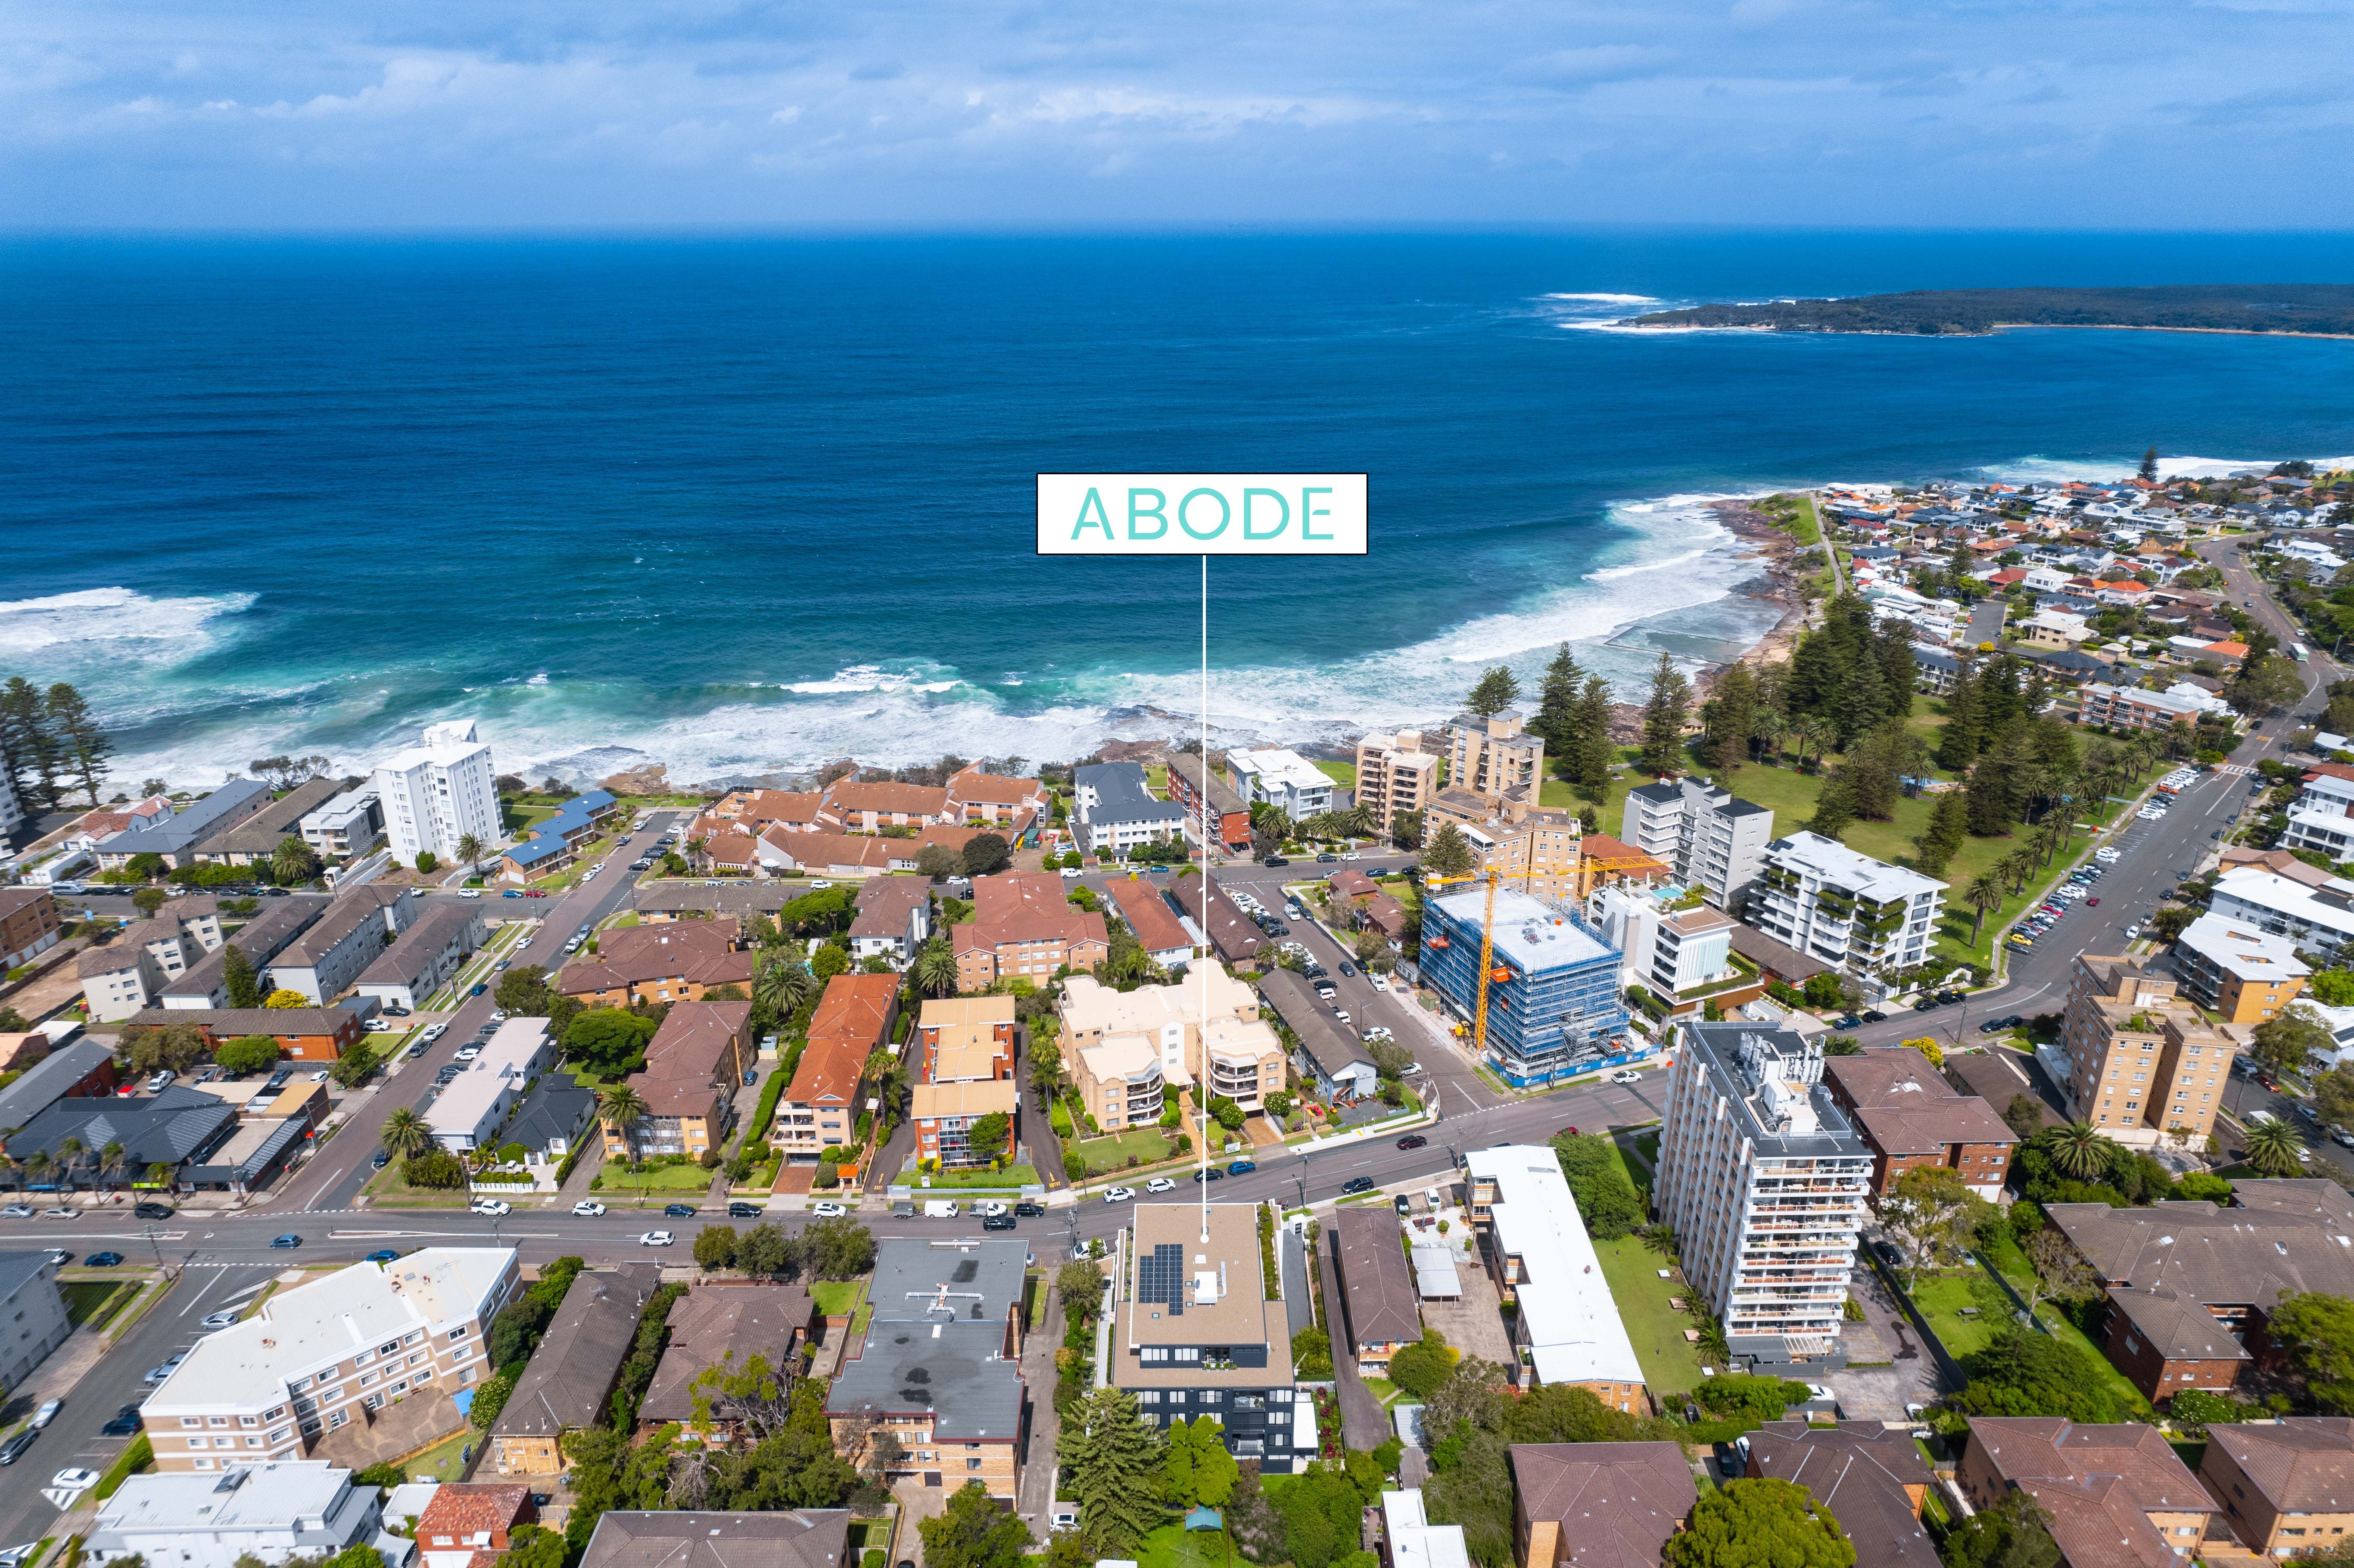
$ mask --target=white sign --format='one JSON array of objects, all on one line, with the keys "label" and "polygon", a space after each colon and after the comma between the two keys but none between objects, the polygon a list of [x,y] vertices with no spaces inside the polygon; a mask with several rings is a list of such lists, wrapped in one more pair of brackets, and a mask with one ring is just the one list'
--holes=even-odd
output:
[{"label": "white sign", "polygon": [[1362,556],[1368,552],[1366,474],[1044,474],[1037,475],[1037,554],[1062,556]]}]

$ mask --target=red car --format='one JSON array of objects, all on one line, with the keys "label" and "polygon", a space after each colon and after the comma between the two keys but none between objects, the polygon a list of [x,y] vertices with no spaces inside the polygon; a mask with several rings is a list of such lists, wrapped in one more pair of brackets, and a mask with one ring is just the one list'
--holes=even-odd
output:
[{"label": "red car", "polygon": [[2085,900],[2087,906],[2098,906],[2100,900],[2098,897],[2089,897]]}]

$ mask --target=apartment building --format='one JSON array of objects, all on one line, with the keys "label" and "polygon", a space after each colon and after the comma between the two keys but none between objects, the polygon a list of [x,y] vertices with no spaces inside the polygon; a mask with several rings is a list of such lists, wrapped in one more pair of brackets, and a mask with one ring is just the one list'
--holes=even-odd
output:
[{"label": "apartment building", "polygon": [[444,903],[429,908],[402,930],[358,976],[353,990],[388,1005],[418,1010],[431,994],[452,980],[486,937],[486,927],[477,905]]},{"label": "apartment building", "polygon": [[429,1247],[385,1265],[360,1262],[311,1283],[283,1288],[270,1297],[251,1318],[199,1340],[183,1361],[145,1400],[141,1413],[159,1471],[221,1470],[305,1457],[323,1437],[416,1389],[451,1393],[491,1376],[484,1346],[486,1326],[520,1286],[514,1249]]},{"label": "apartment building", "polygon": [[486,848],[503,838],[491,747],[478,738],[473,720],[460,720],[425,726],[421,746],[404,750],[376,764],[371,784],[382,806],[389,851],[397,861],[413,863],[419,853],[429,852],[446,863],[458,862],[460,840],[472,836]]},{"label": "apartment building", "polygon": [[[1019,1090],[1012,1080],[916,1083],[911,1088],[909,1119],[915,1128],[918,1160],[937,1160],[944,1170],[987,1166],[999,1158],[1013,1160],[1018,1148]],[[982,1140],[974,1134],[977,1125],[991,1115],[1003,1117],[1004,1135],[991,1143]]]},{"label": "apartment building", "polygon": [[1512,1445],[1505,1450],[1514,1494],[1515,1560],[1522,1568],[1637,1568],[1663,1562],[1669,1542],[1688,1521],[1699,1497],[1691,1466],[1680,1444],[1670,1441]]},{"label": "apartment building", "polygon": [[[604,1128],[608,1159],[664,1154],[699,1155],[722,1147],[732,1123],[734,1097],[758,1052],[750,1033],[751,1002],[703,1001],[673,1003],[647,1048],[645,1067],[626,1080],[646,1106],[644,1117],[627,1127]],[[813,1021],[811,1049],[815,1049],[816,1031]]]},{"label": "apartment building", "polygon": [[[1102,1070],[1090,1075],[1108,1087],[1114,1078],[1135,1086],[1140,1098],[1146,1078],[1137,1075],[1138,1044],[1151,1056],[1162,1082],[1233,1099],[1247,1112],[1259,1110],[1266,1094],[1284,1086],[1284,1052],[1280,1041],[1259,1016],[1257,998],[1249,986],[1227,974],[1222,966],[1206,965],[1177,983],[1119,992],[1084,976],[1067,980],[1058,1010],[1066,1053],[1119,1047],[1090,1065]],[[1101,1120],[1100,1094],[1088,1103]]]},{"label": "apartment building", "polygon": [[1425,846],[1450,823],[1474,850],[1476,873],[1495,872],[1505,884],[1538,899],[1552,901],[1575,897],[1581,882],[1582,818],[1573,810],[1536,806],[1534,787],[1518,788],[1497,799],[1450,785],[1433,797],[1425,810]]},{"label": "apartment building", "polygon": [[843,1510],[799,1510],[790,1512],[652,1511],[611,1510],[599,1516],[580,1568],[645,1568],[656,1563],[673,1568],[845,1568],[853,1556],[848,1547],[849,1513]]},{"label": "apartment building", "polygon": [[[1493,899],[1492,969],[1488,981],[1487,1062],[1517,1088],[1551,1082],[1628,1058],[1638,1048],[1628,1035],[1627,1013],[1619,999],[1621,956],[1564,906],[1543,903],[1518,890],[1498,889]],[[1458,1018],[1471,1021],[1477,1013],[1483,928],[1488,921],[1489,892],[1482,887],[1425,901],[1419,963],[1425,982],[1437,990]]]},{"label": "apartment building", "polygon": [[842,832],[873,833],[883,828],[954,823],[962,816],[951,804],[948,789],[893,782],[863,782],[854,778],[840,779],[827,787],[818,818],[819,826]]},{"label": "apartment building", "polygon": [[474,1060],[459,1065],[462,1067],[427,1108],[426,1120],[436,1143],[447,1150],[461,1152],[496,1144],[498,1133],[523,1100],[533,1082],[556,1060],[556,1050],[547,1018],[518,1017],[502,1022]]},{"label": "apartment building", "polygon": [[1333,783],[1329,776],[1292,750],[1274,748],[1230,751],[1225,758],[1229,787],[1248,805],[1265,803],[1285,810],[1296,824],[1331,809]]},{"label": "apartment building", "polygon": [[1318,1447],[1312,1396],[1296,1388],[1285,1305],[1266,1293],[1254,1203],[1137,1203],[1118,1247],[1107,1364],[1097,1377],[1134,1394],[1142,1418],[1159,1427],[1208,1414],[1223,1424],[1227,1449],[1238,1460],[1257,1460],[1263,1474],[1290,1474],[1317,1457]]},{"label": "apartment building", "polygon": [[2285,1559],[2304,1552],[2337,1549],[2354,1528],[2354,1491],[2347,1483],[2354,1470],[2354,1420],[2342,1416],[2285,1416],[2265,1424],[2218,1424],[2211,1427],[2199,1473],[2210,1493],[2221,1503],[2234,1534],[2251,1552]]},{"label": "apartment building", "polygon": [[1544,776],[1543,739],[1527,731],[1523,715],[1509,710],[1483,719],[1467,715],[1449,729],[1448,788],[1467,790],[1491,800],[1500,800],[1516,790],[1526,789],[1533,798]]},{"label": "apartment building", "polygon": [[2103,1322],[2094,1339],[2112,1363],[2153,1402],[2163,1402],[2186,1389],[2232,1393],[2244,1373],[2284,1370],[2265,1328],[2269,1314],[2285,1296],[2301,1293],[2354,1296],[2354,1260],[2342,1238],[2354,1231],[2354,1199],[2333,1181],[2309,1179],[2240,1182],[2231,1208],[2202,1202],[2170,1202],[2147,1208],[2113,1210],[2105,1203],[2052,1203],[2046,1213],[2106,1293]]},{"label": "apartment building", "polygon": [[1360,739],[1356,750],[1355,803],[1372,810],[1378,832],[1385,836],[1400,813],[1424,810],[1437,793],[1442,759],[1435,750],[1425,751],[1422,733],[1414,729],[1393,733],[1370,733]]},{"label": "apartment building", "polygon": [[960,991],[984,991],[1001,980],[1025,980],[1042,987],[1061,969],[1088,970],[1108,955],[1108,931],[1101,913],[1079,909],[1068,903],[1061,878],[1040,873],[1010,871],[974,880],[974,918],[953,927],[950,943],[959,966]]},{"label": "apartment building", "polygon": [[2318,772],[2307,775],[2298,796],[2287,810],[2287,825],[2279,842],[2290,851],[2307,850],[2322,853],[2334,862],[2354,858],[2354,780]]},{"label": "apartment building", "polygon": [[504,881],[520,882],[546,875],[567,865],[595,845],[612,820],[621,814],[621,804],[609,792],[599,789],[562,803],[554,813],[524,830],[524,840],[497,855],[498,877]]},{"label": "apartment building", "polygon": [[1508,1327],[1521,1360],[1522,1383],[1584,1387],[1611,1409],[1639,1415],[1651,1414],[1646,1381],[1558,1158],[1544,1145],[1508,1145],[1469,1151],[1466,1161],[1472,1222],[1486,1244],[1480,1251],[1502,1299],[1517,1306]]},{"label": "apartment building", "polygon": [[223,944],[215,897],[179,898],[163,906],[153,918],[128,927],[109,946],[88,948],[76,957],[77,977],[81,980],[90,1018],[94,1022],[119,1022],[159,1003],[163,987]]},{"label": "apartment building", "polygon": [[2217,1505],[2157,1427],[2137,1422],[2097,1425],[2053,1417],[1976,1417],[1955,1475],[1959,1488],[1976,1509],[1986,1510],[2014,1490],[2026,1492],[2049,1515],[2049,1529],[2067,1568],[2135,1568],[2192,1561],[2200,1551]]},{"label": "apartment building", "polygon": [[702,1000],[709,991],[728,983],[750,990],[757,957],[743,948],[738,922],[732,917],[705,920],[664,921],[631,927],[611,927],[597,935],[598,952],[567,962],[554,979],[558,991],[587,1006],[629,1007],[635,1004]]},{"label": "apartment building", "polygon": [[1909,1171],[1925,1167],[1952,1169],[1977,1195],[1992,1202],[1999,1198],[2019,1138],[1986,1099],[1956,1090],[1932,1068],[1924,1054],[1907,1047],[1884,1047],[1826,1060],[1825,1082],[1835,1102],[1846,1112],[1873,1153],[1872,1191],[1882,1195]]},{"label": "apartment building", "polygon": [[1654,1206],[1684,1241],[1685,1277],[1723,1322],[1732,1354],[1757,1369],[1843,1365],[1842,1315],[1871,1186],[1874,1155],[1823,1084],[1822,1036],[1806,1040],[1792,1031],[1730,1022],[1681,1024],[1681,1048],[1669,1081]]},{"label": "apartment building", "polygon": [[2354,883],[2298,863],[2288,874],[2256,863],[2226,864],[2208,900],[2211,914],[2253,925],[2259,931],[2289,938],[2296,948],[2334,956],[2354,939]]},{"label": "apartment building", "polygon": [[97,829],[92,851],[102,871],[122,871],[133,858],[143,853],[156,853],[169,869],[177,869],[203,859],[199,852],[211,839],[238,826],[265,808],[272,800],[268,786],[256,779],[233,779],[195,801],[174,810],[167,806],[150,814],[144,809],[146,802],[123,813],[113,813]]},{"label": "apartment building", "polygon": [[642,1315],[660,1286],[660,1266],[650,1262],[627,1262],[609,1270],[578,1274],[553,1316],[539,1346],[513,1389],[491,1430],[491,1463],[498,1475],[556,1475],[568,1467],[561,1448],[565,1435],[604,1425],[610,1417],[608,1400],[622,1362],[633,1347]]},{"label": "apartment building", "polygon": [[269,967],[272,960],[327,912],[331,901],[323,895],[297,894],[266,902],[260,914],[246,922],[218,948],[191,960],[184,972],[165,982],[156,996],[163,1008],[172,1010],[218,1010],[228,1004],[226,947],[235,946],[253,966],[265,993],[270,990]]},{"label": "apartment building", "polygon": [[814,1163],[826,1147],[855,1147],[856,1118],[863,1107],[858,1097],[866,1061],[873,1053],[889,1046],[898,1013],[899,977],[886,974],[833,976],[811,1020],[807,1042],[793,1077],[779,1100],[768,1139],[792,1163]]},{"label": "apartment building", "polygon": [[1771,843],[1748,900],[1747,923],[1767,936],[1861,982],[1869,992],[1882,990],[1882,973],[1917,966],[1928,957],[1948,884],[1866,856],[1826,837],[1803,831]]},{"label": "apartment building", "polygon": [[2179,935],[2172,948],[2171,961],[2184,995],[2232,1024],[2253,1024],[2278,1015],[2303,991],[2310,969],[2296,958],[2293,942],[2212,913],[2202,914]]},{"label": "apartment building", "polygon": [[1082,766],[1074,770],[1075,804],[1073,833],[1082,851],[1107,859],[1123,861],[1136,848],[1183,839],[1186,826],[1187,809],[1173,800],[1164,800],[1151,794],[1144,767],[1133,761]]},{"label": "apartment building", "polygon": [[2207,710],[2207,703],[2165,693],[2088,681],[2080,690],[2082,722],[2124,731],[2164,731],[2177,723],[2194,724]]},{"label": "apartment building", "polygon": [[19,1389],[48,1355],[69,1337],[72,1329],[57,1279],[58,1266],[46,1250],[0,1251],[0,1379],[8,1389]]},{"label": "apartment building", "polygon": [[913,1065],[915,1080],[926,1083],[1010,1080],[1013,1077],[1017,1029],[1015,998],[1006,995],[926,999],[919,1012],[914,1036],[918,1054]]},{"label": "apartment building", "polygon": [[1739,916],[1763,868],[1773,834],[1773,811],[1734,795],[1709,779],[1684,778],[1659,781],[1630,789],[1624,803],[1618,838],[1626,844],[1666,863],[1675,883],[1699,888],[1710,906]]},{"label": "apartment building", "polygon": [[325,1005],[354,987],[364,973],[418,916],[415,891],[404,885],[370,883],[338,895],[319,920],[296,937],[270,961],[271,987],[298,991],[314,1005]]},{"label": "apartment building", "polygon": [[234,827],[205,840],[196,853],[198,860],[247,867],[270,861],[286,838],[299,836],[299,822],[306,815],[335,796],[342,788],[339,779],[316,776],[295,786],[289,793],[274,800]]},{"label": "apartment building", "polygon": [[740,1417],[722,1408],[715,1410],[707,1384],[697,1387],[706,1372],[747,1369],[756,1358],[774,1369],[793,1363],[822,1331],[824,1320],[805,1287],[800,1285],[705,1283],[675,1298],[667,1319],[668,1340],[637,1414],[637,1436],[642,1437],[673,1422],[687,1428],[689,1436],[713,1446],[729,1446],[749,1434]]},{"label": "apartment building", "polygon": [[876,876],[863,882],[855,897],[857,914],[848,935],[854,955],[862,961],[878,956],[903,971],[917,949],[932,933],[930,882],[928,878]]},{"label": "apartment building", "polygon": [[1180,752],[1168,759],[1168,785],[1171,800],[1185,810],[1185,832],[1198,843],[1206,828],[1219,847],[1231,851],[1247,851],[1253,841],[1246,799],[1204,767],[1199,757]]},{"label": "apartment building", "polygon": [[34,887],[0,888],[0,969],[12,969],[26,964],[56,945],[61,937],[61,921],[53,896],[47,888]]},{"label": "apartment building", "polygon": [[188,1474],[132,1474],[111,1497],[98,1503],[84,1542],[85,1560],[101,1564],[133,1562],[199,1568],[234,1568],[239,1563],[329,1560],[352,1547],[369,1548],[384,1538],[380,1488],[354,1483],[352,1470],[322,1461],[289,1460],[209,1477]]},{"label": "apartment building", "polygon": [[1044,783],[1038,779],[1002,776],[984,772],[977,766],[970,766],[951,776],[947,784],[948,802],[952,820],[1008,830],[1035,822],[1049,810],[1051,794]]},{"label": "apartment building", "polygon": [[1127,924],[1151,961],[1166,969],[1182,969],[1190,965],[1195,954],[1195,938],[1175,915],[1159,883],[1131,878],[1113,881],[1107,889],[1115,910]]},{"label": "apartment building", "polygon": [[1745,1478],[1776,1479],[1806,1488],[1822,1509],[1837,1520],[1855,1549],[1858,1564],[1925,1566],[1937,1561],[1935,1545],[1924,1528],[1921,1515],[1935,1478],[1921,1448],[1903,1425],[1888,1426],[1877,1421],[1848,1420],[1827,1425],[1806,1420],[1770,1421],[1749,1435]]},{"label": "apartment building", "polygon": [[826,1408],[837,1442],[854,1464],[863,1461],[867,1434],[880,1430],[895,1436],[905,1453],[887,1478],[921,1478],[924,1485],[955,1490],[976,1482],[1011,1507],[1016,1493],[1017,1453],[1025,1402],[1020,1365],[1024,1325],[1023,1300],[1028,1248],[1022,1241],[966,1242],[952,1248],[917,1240],[892,1239],[879,1242],[871,1292],[872,1320],[856,1356],[843,1363],[827,1394]]},{"label": "apartment building", "polygon": [[366,854],[386,838],[386,825],[382,801],[372,785],[363,785],[333,798],[304,814],[296,824],[299,835],[326,861],[339,861]]},{"label": "apartment building", "polygon": [[2090,1122],[2117,1142],[2147,1148],[2168,1137],[2183,1142],[2204,1140],[2222,1099],[2238,1042],[2210,1025],[2188,999],[2178,994],[2178,982],[2123,956],[2079,955],[2072,975],[2060,1042],[2038,1053],[2059,1085],[2073,1118]]}]

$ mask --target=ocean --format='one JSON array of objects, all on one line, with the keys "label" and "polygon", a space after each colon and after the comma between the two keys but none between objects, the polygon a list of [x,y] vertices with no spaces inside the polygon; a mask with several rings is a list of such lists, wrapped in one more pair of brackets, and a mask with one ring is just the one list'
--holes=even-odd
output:
[{"label": "ocean", "polygon": [[2354,450],[2354,342],[2052,329],[1956,340],[1624,332],[1608,322],[1664,304],[1962,285],[2344,281],[2354,249],[2347,237],[1602,231],[1532,234],[334,239],[52,238],[0,242],[0,675],[78,682],[118,740],[117,779],[207,785],[270,752],[324,753],[350,771],[435,719],[475,717],[504,770],[587,779],[652,761],[683,782],[960,755],[1040,761],[1193,730],[1197,700],[1195,565],[1034,557],[1031,478],[1038,471],[1363,471],[1371,474],[1372,551],[1364,559],[1211,564],[1214,736],[1327,745],[1370,727],[1443,720],[1488,663],[1533,676],[1564,639],[1630,698],[1662,650],[1689,663],[1737,656],[1774,622],[1754,556],[1704,510],[1708,499],[1820,482],[2121,473],[2151,443],[2182,462],[2242,463]]}]

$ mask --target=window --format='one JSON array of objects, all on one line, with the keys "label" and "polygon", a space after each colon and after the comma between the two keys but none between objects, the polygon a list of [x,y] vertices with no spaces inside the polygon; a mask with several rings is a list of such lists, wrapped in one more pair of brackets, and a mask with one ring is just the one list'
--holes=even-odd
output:
[{"label": "window", "polygon": [[1140,1405],[1157,1405],[1161,1403],[1161,1393],[1156,1390],[1138,1391],[1136,1397]]},{"label": "window", "polygon": [[983,1462],[981,1458],[967,1458],[966,1464],[968,1471],[980,1471],[982,1467]]}]

